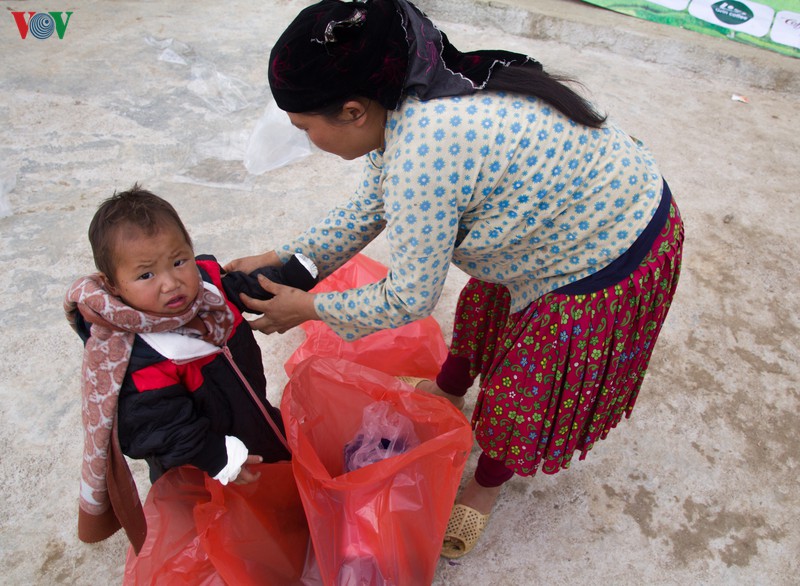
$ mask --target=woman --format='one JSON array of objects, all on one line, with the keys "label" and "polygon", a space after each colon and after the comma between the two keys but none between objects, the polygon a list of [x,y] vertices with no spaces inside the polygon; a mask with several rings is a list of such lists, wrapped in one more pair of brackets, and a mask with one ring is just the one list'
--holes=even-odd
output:
[{"label": "woman", "polygon": [[270,56],[269,79],[275,101],[318,147],[347,159],[365,156],[365,168],[352,200],[332,210],[324,220],[278,250],[234,261],[230,267],[242,270],[280,262],[296,251],[312,258],[325,278],[384,231],[391,250],[389,275],[383,281],[349,291],[314,295],[262,280],[263,287],[275,296],[270,302],[245,301],[264,316],[251,323],[264,333],[282,332],[307,320],[321,319],[346,340],[429,316],[438,300],[451,262],[472,276],[459,298],[449,357],[435,381],[413,381],[419,388],[447,397],[458,407],[476,376],[482,382],[471,422],[482,454],[451,515],[441,555],[456,558],[473,549],[504,483],[515,474],[554,473],[567,467],[576,449],[584,454],[632,409],[657,337],[675,291],[680,269],[683,228],[676,205],[649,152],[594,110],[589,103],[527,56],[501,51],[458,52],[420,11],[405,0],[323,1],[303,10],[277,41]]}]

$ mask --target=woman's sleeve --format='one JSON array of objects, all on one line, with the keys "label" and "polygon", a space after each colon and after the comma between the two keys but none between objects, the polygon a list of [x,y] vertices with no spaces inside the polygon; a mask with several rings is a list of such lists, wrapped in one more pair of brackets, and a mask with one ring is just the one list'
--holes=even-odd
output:
[{"label": "woman's sleeve", "polygon": [[351,259],[382,232],[385,226],[385,215],[381,190],[381,170],[379,161],[380,155],[372,153],[366,157],[366,162],[354,196],[346,204],[333,207],[322,220],[291,242],[278,248],[277,253],[283,262],[288,261],[292,254],[300,253],[310,258],[319,270],[319,280],[323,279]]},{"label": "woman's sleeve", "polygon": [[354,340],[379,330],[398,327],[431,314],[440,297],[454,249],[460,211],[459,202],[465,198],[459,191],[463,184],[452,182],[443,167],[445,156],[423,151],[412,141],[397,137],[396,144],[384,153],[382,180],[374,183],[374,187],[363,201],[382,201],[382,217],[386,227],[386,236],[390,251],[389,271],[386,278],[376,283],[348,291],[317,294],[315,298],[315,307],[320,318],[344,339]]}]

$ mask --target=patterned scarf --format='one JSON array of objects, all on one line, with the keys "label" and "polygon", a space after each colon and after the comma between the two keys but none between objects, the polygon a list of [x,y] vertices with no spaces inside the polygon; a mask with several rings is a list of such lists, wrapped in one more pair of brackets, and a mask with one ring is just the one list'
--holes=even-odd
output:
[{"label": "patterned scarf", "polygon": [[540,63],[523,54],[500,50],[485,50],[462,53],[451,44],[446,36],[414,5],[406,0],[323,0],[300,12],[274,45],[270,57],[268,76],[271,90],[278,106],[284,111],[298,113],[311,112],[355,95],[375,100],[389,110],[395,110],[407,93],[414,92],[421,100],[470,94],[484,87],[496,67],[521,66],[542,70]]},{"label": "patterned scarf", "polygon": [[63,303],[68,322],[77,331],[77,313],[91,324],[91,335],[85,344],[82,368],[82,415],[84,431],[84,444],[79,505],[79,538],[87,543],[104,540],[123,526],[138,554],[146,534],[146,524],[133,479],[121,451],[116,431],[117,405],[120,388],[126,372],[136,334],[170,331],[202,339],[220,347],[228,340],[235,316],[220,293],[206,288],[198,273],[201,284],[200,293],[190,308],[180,315],[165,317],[149,315],[132,308],[106,290],[98,274],[80,278],[69,289]]}]

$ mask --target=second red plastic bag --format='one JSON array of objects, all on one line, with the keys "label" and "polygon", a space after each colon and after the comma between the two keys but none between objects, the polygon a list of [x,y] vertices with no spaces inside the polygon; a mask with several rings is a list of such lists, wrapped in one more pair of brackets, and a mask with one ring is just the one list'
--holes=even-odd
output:
[{"label": "second red plastic bag", "polygon": [[127,586],[225,586],[283,586],[318,583],[313,580],[303,581],[310,535],[289,461],[251,466],[252,470],[262,473],[258,481],[242,486],[231,484],[224,486],[196,468],[186,466],[169,470],[150,489],[144,507],[148,528],[147,537],[138,557],[130,547],[127,558],[123,584]]},{"label": "second red plastic bag", "polygon": [[[301,325],[307,336],[305,341],[301,343],[285,364],[286,374],[291,376],[294,369],[300,362],[312,356],[322,356],[344,358],[353,362],[369,366],[391,375],[406,375],[434,379],[447,355],[447,347],[439,323],[430,316],[395,329],[379,331],[353,342],[347,342],[337,335],[323,321],[308,321]],[[360,253],[312,289],[313,293],[348,290],[381,280],[386,277],[388,270],[384,265]]]},{"label": "second red plastic bag", "polygon": [[[416,391],[383,372],[342,359],[315,357],[298,364],[283,394],[281,409],[293,455],[292,464],[298,488],[305,509],[321,575],[326,586],[430,584],[434,575],[446,526],[472,442],[471,430],[465,416],[444,399]],[[345,446],[357,436],[362,425],[364,409],[378,401],[387,402],[395,412],[411,420],[419,444],[402,453],[349,472],[344,471]]]}]

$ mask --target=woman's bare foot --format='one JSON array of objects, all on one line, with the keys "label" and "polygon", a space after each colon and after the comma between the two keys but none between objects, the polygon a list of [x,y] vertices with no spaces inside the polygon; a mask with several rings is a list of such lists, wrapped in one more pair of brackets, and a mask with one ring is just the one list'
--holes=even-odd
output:
[{"label": "woman's bare foot", "polygon": [[470,507],[485,515],[490,514],[499,495],[502,489],[502,485],[497,487],[484,487],[480,485],[472,477],[464,488],[458,501],[459,503]]},{"label": "woman's bare foot", "polygon": [[451,402],[457,409],[462,410],[465,404],[465,400],[463,396],[458,396],[447,393],[440,389],[434,381],[425,379],[416,384],[416,388],[433,395],[445,398]]}]

